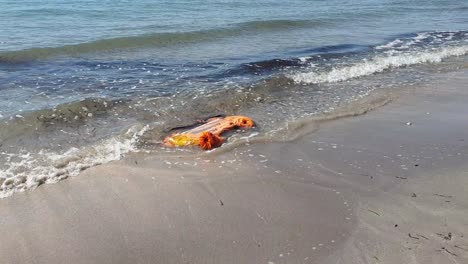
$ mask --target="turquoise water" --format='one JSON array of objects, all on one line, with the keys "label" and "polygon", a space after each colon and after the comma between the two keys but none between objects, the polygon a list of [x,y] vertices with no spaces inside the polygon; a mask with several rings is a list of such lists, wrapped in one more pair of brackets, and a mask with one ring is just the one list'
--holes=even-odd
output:
[{"label": "turquoise water", "polygon": [[[182,55],[181,59],[202,57],[215,58],[223,54],[234,56],[251,55],[267,52],[287,51],[292,48],[310,47],[345,43],[362,44],[374,44],[399,34],[426,31],[453,31],[466,29],[468,8],[468,4],[465,0],[401,1],[378,1],[372,0],[350,1],[306,1],[302,0],[284,1],[149,1],[7,1],[1,0],[0,5],[0,41],[0,51],[22,50],[43,47],[58,47],[95,42],[86,48],[75,47],[76,53],[69,51],[74,55],[87,52],[133,48],[171,46],[183,43],[215,42],[220,45],[214,54],[208,50],[167,51],[161,52],[167,56]],[[108,42],[101,47],[99,41],[116,39],[115,43]],[[192,33],[183,35],[184,31]]]},{"label": "turquoise water", "polygon": [[300,118],[330,111],[369,94],[376,89],[388,89],[430,81],[433,72],[456,69],[465,63],[468,46],[468,0],[398,1],[357,0],[353,1],[307,1],[303,0],[281,1],[148,1],[10,1],[0,0],[0,196],[7,196],[14,192],[33,188],[44,182],[53,182],[77,174],[81,169],[121,158],[125,153],[143,150],[160,151],[161,147],[156,143],[173,127],[190,124],[195,120],[221,114],[243,114],[252,116],[259,123],[258,134],[267,135]]}]

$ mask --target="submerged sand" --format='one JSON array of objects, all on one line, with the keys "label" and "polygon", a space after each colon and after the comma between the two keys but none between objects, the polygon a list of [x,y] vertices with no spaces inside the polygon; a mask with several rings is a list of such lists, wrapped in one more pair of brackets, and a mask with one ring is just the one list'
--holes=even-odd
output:
[{"label": "submerged sand", "polygon": [[468,263],[468,119],[466,101],[468,97],[468,73],[464,68],[459,72],[446,74],[436,83],[398,92],[398,100],[365,115],[321,124],[320,130],[291,142],[247,144],[230,151],[195,157],[174,157],[146,154],[134,154],[120,161],[86,170],[78,177],[0,200],[0,254],[2,263]]}]

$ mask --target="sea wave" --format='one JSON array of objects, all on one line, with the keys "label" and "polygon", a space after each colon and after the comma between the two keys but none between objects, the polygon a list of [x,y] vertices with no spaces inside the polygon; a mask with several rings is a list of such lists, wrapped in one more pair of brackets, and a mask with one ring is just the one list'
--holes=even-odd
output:
[{"label": "sea wave", "polygon": [[54,47],[39,47],[15,51],[9,51],[0,53],[0,63],[21,63],[36,60],[45,59],[58,56],[77,56],[83,54],[98,52],[105,52],[123,50],[136,48],[163,47],[186,44],[212,41],[219,39],[249,34],[256,34],[264,32],[286,30],[308,27],[307,28],[324,26],[333,22],[322,20],[266,20],[264,21],[253,21],[236,24],[225,27],[206,30],[183,32],[157,33],[126,37],[122,37],[98,40],[90,42]]},{"label": "sea wave", "polygon": [[138,151],[138,141],[140,136],[147,130],[147,126],[142,127],[134,126],[123,134],[100,142],[94,145],[83,148],[72,148],[63,153],[58,153],[47,151],[40,151],[38,156],[28,152],[19,154],[15,153],[0,152],[0,155],[7,159],[6,169],[0,170],[0,198],[4,198],[13,195],[14,193],[34,189],[42,184],[55,183],[63,179],[77,175],[82,171],[90,167],[116,160],[120,160],[125,153]]},{"label": "sea wave", "polygon": [[328,71],[324,72],[316,72],[314,67],[312,71],[293,74],[289,76],[292,79],[297,83],[308,84],[331,83],[345,81],[351,79],[379,73],[392,68],[396,68],[424,63],[437,63],[448,57],[466,55],[468,52],[468,45],[462,46],[436,48],[427,50],[398,53],[394,55],[379,54],[369,59],[347,66],[339,67],[335,67]]},{"label": "sea wave", "polygon": [[[390,69],[425,63],[437,63],[448,57],[465,55],[468,51],[468,31],[428,31],[401,35],[383,44],[378,45],[365,49],[361,48],[356,51],[347,51],[343,54],[328,53],[303,58],[303,62],[308,62],[311,66],[304,69],[298,73],[293,73],[288,76],[297,83],[307,84],[330,83],[342,82],[351,79],[379,73]],[[331,58],[335,60],[331,63],[322,63]],[[359,56],[353,56],[360,52]]]}]

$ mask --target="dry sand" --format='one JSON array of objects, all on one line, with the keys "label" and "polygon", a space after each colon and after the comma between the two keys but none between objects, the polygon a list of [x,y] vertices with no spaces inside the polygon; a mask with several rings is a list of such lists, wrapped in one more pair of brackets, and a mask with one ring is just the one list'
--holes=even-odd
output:
[{"label": "dry sand", "polygon": [[468,263],[468,106],[468,75],[465,68],[459,72],[446,74],[436,83],[400,92],[399,98],[386,106],[362,116],[323,123],[318,131],[291,142],[246,145],[224,153],[198,157],[168,157],[145,154],[134,154],[121,161],[89,169],[77,177],[0,200],[0,259],[5,263],[322,263]]}]

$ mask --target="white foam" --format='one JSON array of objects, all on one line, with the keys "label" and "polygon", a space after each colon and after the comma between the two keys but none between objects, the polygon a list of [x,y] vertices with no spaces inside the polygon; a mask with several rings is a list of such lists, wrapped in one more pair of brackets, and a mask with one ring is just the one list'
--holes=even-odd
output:
[{"label": "white foam", "polygon": [[299,57],[299,61],[302,63],[304,63],[308,61],[308,60],[312,58],[311,56],[307,56],[305,57]]},{"label": "white foam", "polygon": [[399,39],[397,39],[384,45],[381,45],[374,48],[378,50],[383,49],[389,49],[403,43],[403,41]]},{"label": "white foam", "polygon": [[0,155],[6,157],[6,169],[0,172],[0,198],[4,198],[10,196],[15,193],[33,189],[43,183],[55,183],[68,177],[76,176],[83,170],[90,167],[116,160],[120,160],[126,153],[138,151],[136,144],[139,137],[148,129],[148,125],[142,128],[132,127],[123,135],[109,139],[92,146],[81,149],[77,148],[72,148],[64,153],[57,153],[42,151],[36,154],[28,153],[20,154],[0,153]]},{"label": "white foam", "polygon": [[405,53],[401,53],[389,56],[379,55],[369,60],[363,61],[350,66],[347,66],[339,68],[333,68],[331,71],[318,73],[313,71],[295,74],[288,76],[297,83],[313,84],[314,83],[328,83],[339,82],[376,73],[382,72],[387,69],[424,63],[435,63],[440,62],[445,58],[453,56],[460,56],[468,54],[468,46],[459,46],[457,47],[447,47],[424,51],[417,51]]},{"label": "white foam", "polygon": [[431,36],[431,33],[429,32],[424,32],[422,33],[418,33],[416,37],[414,37],[414,40],[419,42],[420,41],[426,39]]}]

